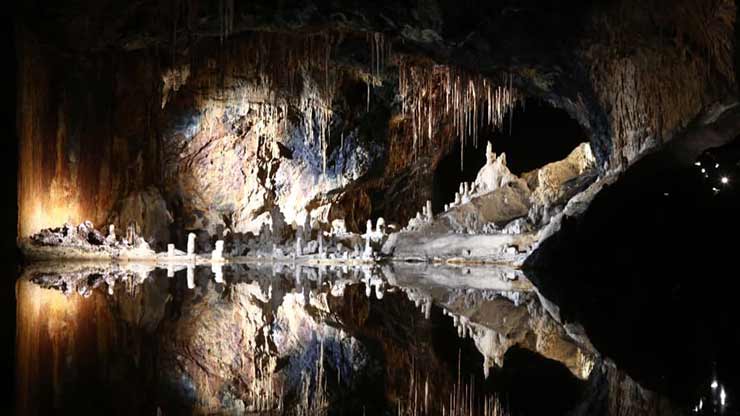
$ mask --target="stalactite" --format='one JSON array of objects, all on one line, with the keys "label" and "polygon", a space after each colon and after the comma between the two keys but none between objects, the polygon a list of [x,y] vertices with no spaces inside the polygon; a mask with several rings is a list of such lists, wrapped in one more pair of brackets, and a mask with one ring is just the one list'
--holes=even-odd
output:
[{"label": "stalactite", "polygon": [[367,90],[367,110],[369,113],[370,103],[371,86],[382,86],[382,72],[384,71],[386,63],[390,60],[391,54],[391,44],[382,33],[376,32],[369,32],[367,35],[367,41],[369,45],[370,64],[369,73],[366,78]]},{"label": "stalactite", "polygon": [[399,94],[401,98],[402,113],[411,120],[414,152],[419,151],[423,137],[431,143],[435,129],[443,120],[450,119],[456,135],[461,144],[461,167],[463,163],[463,149],[467,141],[471,141],[477,147],[480,124],[484,123],[493,128],[502,128],[507,113],[511,116],[511,109],[522,99],[513,87],[513,80],[510,74],[505,80],[497,81],[453,67],[440,65],[423,65],[412,63],[401,57],[399,64]]},{"label": "stalactite", "polygon": [[234,0],[220,0],[219,4],[220,18],[220,38],[221,44],[230,35],[233,30],[234,6]]}]

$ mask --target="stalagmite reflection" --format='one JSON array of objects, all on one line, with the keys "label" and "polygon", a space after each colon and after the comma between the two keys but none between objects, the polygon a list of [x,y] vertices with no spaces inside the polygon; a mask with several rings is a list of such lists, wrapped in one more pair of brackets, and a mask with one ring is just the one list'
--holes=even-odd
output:
[{"label": "stalagmite reflection", "polygon": [[490,374],[505,366],[504,355],[514,345],[558,361],[577,383],[588,378],[599,356],[591,347],[573,339],[549,312],[522,273],[506,269],[492,275],[489,268],[416,265],[311,266],[292,263],[188,265],[177,272],[172,264],[163,265],[161,271],[149,266],[131,264],[116,266],[83,263],[76,265],[33,265],[18,282],[18,387],[20,408],[32,414],[85,409],[105,410],[115,414],[140,413],[215,413],[270,412],[289,415],[328,414],[335,411],[376,414],[388,411],[402,415],[504,415],[500,394],[507,392]]}]

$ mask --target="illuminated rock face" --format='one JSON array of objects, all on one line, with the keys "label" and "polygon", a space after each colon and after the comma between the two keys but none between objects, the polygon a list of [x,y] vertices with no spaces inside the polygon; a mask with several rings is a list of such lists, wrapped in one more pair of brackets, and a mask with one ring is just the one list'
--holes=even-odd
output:
[{"label": "illuminated rock face", "polygon": [[[102,225],[120,208],[129,213],[130,199],[156,188],[167,206],[165,211],[156,197],[151,218],[159,224],[142,226],[149,242],[163,240],[169,211],[178,234],[170,237],[183,244],[186,232],[197,228],[215,236],[223,226],[241,232],[258,231],[272,205],[280,206],[288,223],[301,222],[305,212],[317,219],[345,218],[349,229],[360,232],[367,218],[382,216],[391,223],[405,223],[432,194],[431,172],[457,139],[483,137],[479,128],[501,125],[518,89],[566,110],[588,130],[598,170],[621,170],[653,146],[667,141],[735,88],[731,51],[735,4],[727,0],[713,2],[709,13],[690,0],[680,0],[686,13],[668,13],[654,5],[645,8],[625,6],[524,8],[542,23],[540,32],[527,31],[524,25],[491,25],[487,22],[510,19],[510,10],[494,5],[480,13],[456,8],[454,2],[441,1],[411,5],[386,5],[385,19],[372,19],[378,13],[372,4],[336,5],[303,9],[239,4],[226,16],[190,1],[186,18],[179,9],[161,10],[146,2],[99,17],[93,9],[60,7],[46,25],[32,24],[39,11],[23,8],[19,30],[19,235],[24,238],[46,227],[89,220]],[[489,28],[472,42],[459,42],[470,34],[457,21]],[[682,42],[667,42],[660,33],[675,33]],[[708,31],[685,30],[697,22],[712,28]],[[328,15],[347,18],[341,25],[325,20]],[[655,19],[661,30],[653,31],[642,22]],[[405,44],[403,55],[390,52],[396,44]],[[141,23],[131,16],[161,16]],[[97,27],[79,26],[86,21],[101,21]],[[216,27],[239,28],[236,34]],[[171,60],[161,60],[164,48]]]}]

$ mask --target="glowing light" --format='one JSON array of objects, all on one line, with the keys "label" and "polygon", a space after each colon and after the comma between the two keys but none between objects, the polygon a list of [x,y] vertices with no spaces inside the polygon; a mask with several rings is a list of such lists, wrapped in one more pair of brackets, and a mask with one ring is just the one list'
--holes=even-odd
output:
[{"label": "glowing light", "polygon": [[702,410],[703,408],[703,401],[704,400],[700,399],[698,408],[700,409],[698,410]]},{"label": "glowing light", "polygon": [[719,163],[716,163],[715,166],[715,168],[719,168]]},{"label": "glowing light", "polygon": [[701,170],[702,173],[705,173],[706,171],[705,167],[704,169],[703,167]]},{"label": "glowing light", "polygon": [[30,213],[26,213],[21,217],[22,229],[22,235],[27,236],[35,233],[45,228],[57,227],[65,223],[69,223],[76,224],[80,222],[80,217],[77,206],[74,202],[64,201],[58,201],[58,204],[44,204],[39,200]]},{"label": "glowing light", "polygon": [[698,161],[693,165],[697,166],[701,166],[701,162]]},{"label": "glowing light", "polygon": [[729,182],[729,178],[727,177],[722,177],[721,179],[721,183],[723,184],[727,184]]},{"label": "glowing light", "polygon": [[715,389],[718,387],[718,383],[717,380],[713,380],[711,384],[710,383],[710,387],[713,389]]},{"label": "glowing light", "polygon": [[722,390],[721,388],[720,397],[720,403],[723,407],[724,406],[726,405],[726,393],[723,386]]}]

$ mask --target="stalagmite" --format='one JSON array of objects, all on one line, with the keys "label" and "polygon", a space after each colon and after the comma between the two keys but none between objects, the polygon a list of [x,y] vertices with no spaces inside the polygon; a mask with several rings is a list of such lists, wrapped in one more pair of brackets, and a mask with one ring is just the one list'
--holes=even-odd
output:
[{"label": "stalagmite", "polygon": [[433,221],[433,217],[432,204],[431,200],[427,200],[426,203],[426,219],[428,222],[432,222]]},{"label": "stalagmite", "polygon": [[109,226],[108,235],[105,240],[107,244],[112,245],[116,244],[117,242],[117,238],[115,232],[115,225],[111,224]]},{"label": "stalagmite", "polygon": [[323,231],[319,230],[318,237],[318,253],[319,257],[323,258],[325,253],[324,252]]},{"label": "stalagmite", "polygon": [[366,235],[368,235],[368,236],[372,234],[372,220],[370,219],[368,219],[366,223]]},{"label": "stalagmite", "polygon": [[222,261],[223,259],[223,255],[224,241],[222,240],[218,240],[215,244],[215,248],[212,252],[212,261],[215,262]]},{"label": "stalagmite", "polygon": [[509,183],[517,180],[517,177],[511,173],[507,166],[505,152],[498,156],[493,152],[491,143],[488,142],[486,152],[486,163],[481,169],[477,175],[474,183],[477,188],[478,192],[491,192]]},{"label": "stalagmite", "polygon": [[126,241],[128,241],[130,245],[135,245],[136,243],[137,238],[136,223],[132,222],[131,222],[127,228]]},{"label": "stalagmite", "polygon": [[193,233],[189,233],[188,235],[187,250],[187,255],[190,256],[194,256],[195,254],[195,245],[196,235]]},{"label": "stalagmite", "polygon": [[455,206],[459,205],[461,202],[461,197],[459,193],[457,192],[455,193],[455,197],[454,206]]},{"label": "stalagmite", "polygon": [[167,245],[168,251],[168,255],[167,253],[168,258],[172,258],[175,257],[175,245],[171,243]]},{"label": "stalagmite", "polygon": [[385,221],[383,217],[379,217],[376,222],[376,233],[382,237],[382,235],[385,235],[386,228],[385,227]]},{"label": "stalagmite", "polygon": [[296,237],[295,248],[295,255],[298,256],[302,256],[302,240],[300,236],[298,236]]}]

